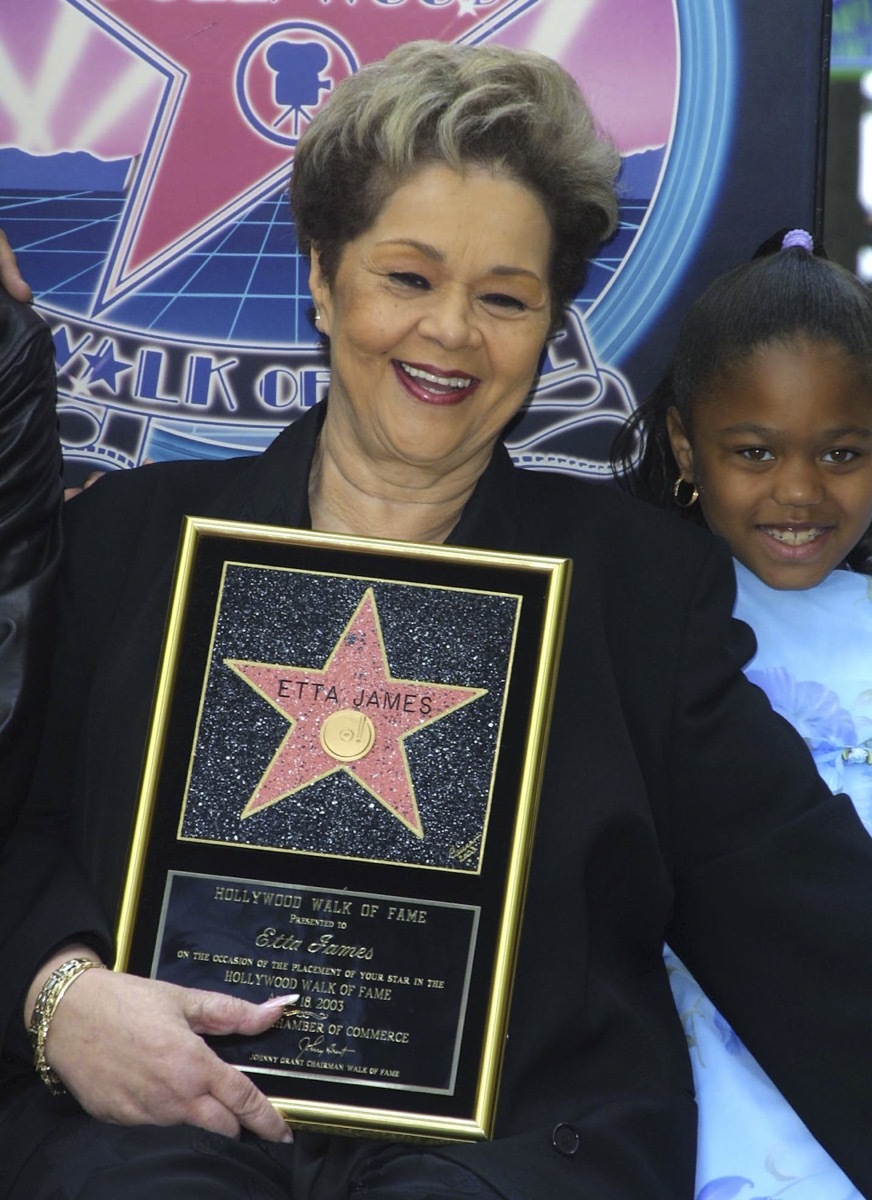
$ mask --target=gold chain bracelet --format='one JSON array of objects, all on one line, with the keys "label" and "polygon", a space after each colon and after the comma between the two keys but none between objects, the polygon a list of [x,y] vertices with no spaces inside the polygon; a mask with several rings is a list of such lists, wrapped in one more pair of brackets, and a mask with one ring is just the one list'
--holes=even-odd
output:
[{"label": "gold chain bracelet", "polygon": [[50,975],[40,990],[33,1008],[29,1029],[33,1047],[34,1067],[42,1080],[53,1095],[63,1095],[66,1091],[64,1084],[46,1060],[45,1045],[50,1025],[59,1003],[69,986],[82,974],[91,968],[105,966],[100,961],[87,958],[72,958],[58,966]]}]

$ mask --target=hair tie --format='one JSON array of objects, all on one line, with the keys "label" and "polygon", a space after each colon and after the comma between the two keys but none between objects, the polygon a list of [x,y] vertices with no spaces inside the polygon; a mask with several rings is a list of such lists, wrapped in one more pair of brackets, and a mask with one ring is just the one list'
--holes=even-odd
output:
[{"label": "hair tie", "polygon": [[787,232],[782,240],[781,249],[785,250],[796,247],[801,249],[809,253],[813,253],[814,245],[813,238],[809,233],[802,229],[794,229]]}]

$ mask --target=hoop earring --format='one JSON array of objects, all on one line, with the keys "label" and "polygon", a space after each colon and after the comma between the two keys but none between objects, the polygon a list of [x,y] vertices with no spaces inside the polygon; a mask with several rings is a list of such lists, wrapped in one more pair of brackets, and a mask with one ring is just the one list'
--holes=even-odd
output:
[{"label": "hoop earring", "polygon": [[[696,482],[690,482],[679,476],[676,480],[673,489],[673,497],[679,508],[686,509],[690,508],[695,504],[699,497],[699,490]],[[680,496],[682,485],[691,488],[691,493],[688,498],[682,500]]]}]

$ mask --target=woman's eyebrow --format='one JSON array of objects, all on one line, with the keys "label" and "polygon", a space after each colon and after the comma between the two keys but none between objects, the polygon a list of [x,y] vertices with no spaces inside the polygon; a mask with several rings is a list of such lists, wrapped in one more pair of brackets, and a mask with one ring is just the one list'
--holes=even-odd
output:
[{"label": "woman's eyebrow", "polygon": [[426,243],[410,238],[389,238],[377,243],[380,246],[399,246],[408,247],[418,251],[431,259],[438,261],[442,261],[444,257],[443,253],[431,244]]},{"label": "woman's eyebrow", "polygon": [[[398,246],[407,247],[415,250],[434,261],[443,262],[445,257],[442,251],[431,245],[412,238],[390,238],[378,243],[379,246]],[[542,282],[539,274],[533,270],[517,265],[496,265],[488,269],[488,274],[499,276],[524,276]]]}]

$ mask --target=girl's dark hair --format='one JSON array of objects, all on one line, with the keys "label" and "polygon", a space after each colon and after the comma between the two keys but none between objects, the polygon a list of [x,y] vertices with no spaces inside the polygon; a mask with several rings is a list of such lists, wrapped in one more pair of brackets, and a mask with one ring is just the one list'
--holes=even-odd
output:
[{"label": "girl's dark hair", "polygon": [[[706,524],[699,504],[681,508],[673,493],[678,473],[667,432],[667,411],[674,405],[692,441],[692,409],[726,368],[746,358],[763,345],[802,337],[835,343],[853,356],[872,387],[872,291],[853,274],[832,261],[816,245],[814,253],[798,247],[780,249],[786,229],[768,239],[749,262],[716,279],[693,306],[681,325],[671,368],[650,395],[642,401],[616,437],[612,452],[612,469],[621,486],[642,499],[671,510],[700,525]],[[872,571],[872,526],[845,560],[853,569]]]}]

